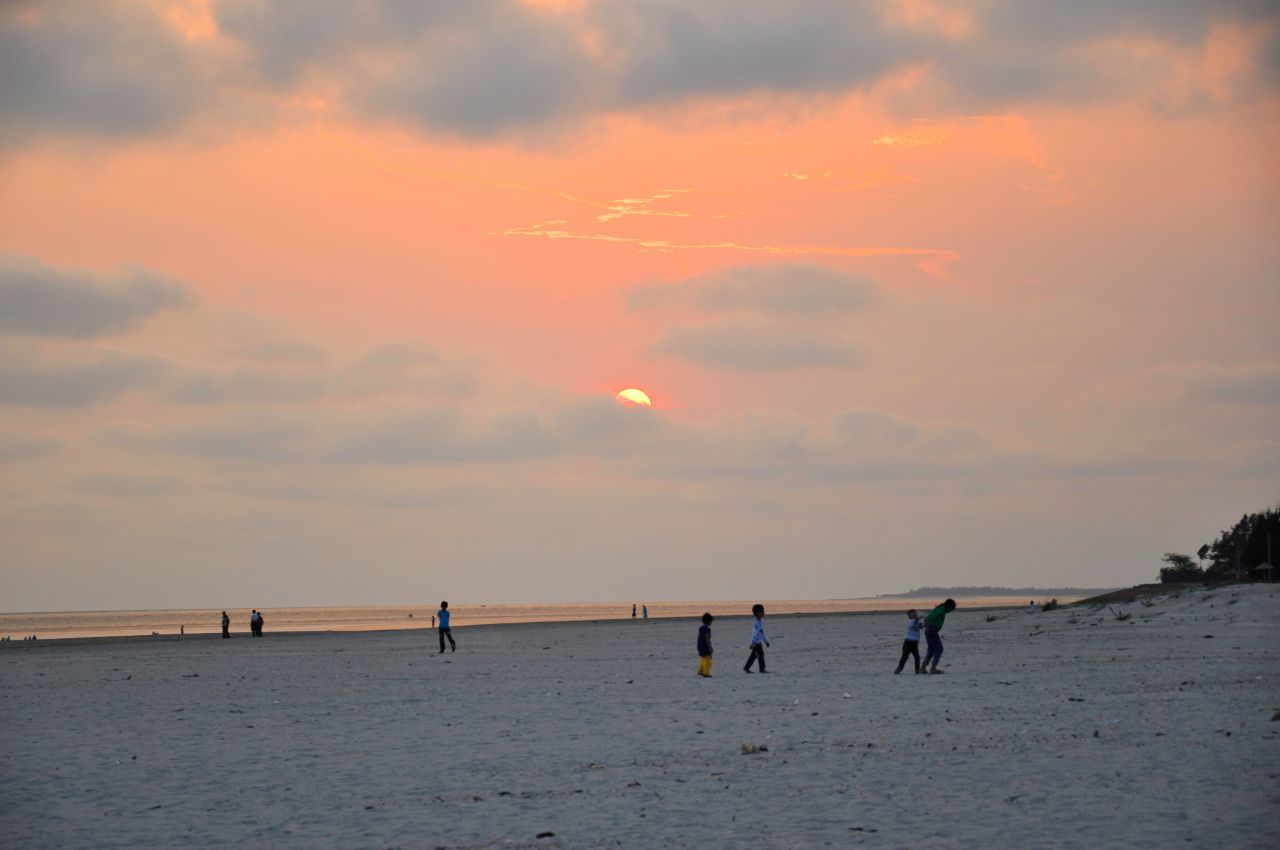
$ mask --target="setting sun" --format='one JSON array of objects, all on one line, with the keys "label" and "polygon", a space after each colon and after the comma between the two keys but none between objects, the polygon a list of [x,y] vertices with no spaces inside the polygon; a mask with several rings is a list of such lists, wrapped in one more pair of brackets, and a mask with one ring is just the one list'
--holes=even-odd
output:
[{"label": "setting sun", "polygon": [[633,388],[629,388],[621,391],[615,396],[615,400],[623,404],[649,407],[653,406],[651,400],[647,394],[641,390]]}]

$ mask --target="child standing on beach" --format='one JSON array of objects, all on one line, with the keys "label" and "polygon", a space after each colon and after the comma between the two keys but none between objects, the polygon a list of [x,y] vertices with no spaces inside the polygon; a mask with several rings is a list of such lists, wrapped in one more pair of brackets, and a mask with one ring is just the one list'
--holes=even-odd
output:
[{"label": "child standing on beach", "polygon": [[751,673],[751,665],[758,659],[760,673],[767,673],[763,648],[770,645],[763,626],[764,606],[760,604],[754,604],[751,611],[755,617],[754,621],[750,647],[751,653],[744,667],[744,672]]},{"label": "child standing on beach", "polygon": [[956,602],[952,599],[948,598],[945,602],[931,610],[924,619],[924,628],[926,640],[928,647],[921,669],[928,668],[927,672],[934,674],[940,673],[937,666],[943,652],[943,644],[939,633],[943,626],[946,614],[956,609]]},{"label": "child standing on beach", "polygon": [[711,631],[710,626],[713,621],[713,616],[708,612],[703,614],[701,619],[702,623],[698,631],[697,646],[699,661],[698,675],[702,677],[711,677],[712,660],[713,650],[711,642]]},{"label": "child standing on beach", "polygon": [[915,673],[921,673],[921,662],[918,647],[922,623],[915,608],[907,611],[908,623],[906,635],[903,645],[901,658],[894,673],[900,674],[909,656],[914,657]]},{"label": "child standing on beach", "polygon": [[447,637],[452,651],[456,651],[456,644],[451,634],[450,623],[450,614],[447,601],[441,601],[441,607],[437,613],[438,621],[439,625],[438,630],[439,636],[440,654],[445,653],[445,641]]}]

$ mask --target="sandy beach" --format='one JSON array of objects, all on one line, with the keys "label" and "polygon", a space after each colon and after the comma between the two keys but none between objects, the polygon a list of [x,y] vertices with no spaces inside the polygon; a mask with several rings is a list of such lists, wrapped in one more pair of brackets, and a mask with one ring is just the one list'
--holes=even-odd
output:
[{"label": "sandy beach", "polygon": [[1266,845],[1280,807],[1280,672],[1275,637],[1280,618],[1280,587],[1259,585],[1189,592],[1134,603],[1093,610],[956,612],[946,619],[944,676],[893,675],[906,619],[899,614],[770,616],[769,676],[743,674],[750,618],[716,611],[714,679],[694,676],[696,623],[688,619],[457,628],[458,651],[440,656],[428,631],[171,638],[0,644],[1,832],[10,848],[239,847],[479,848],[484,847],[1249,847]]}]

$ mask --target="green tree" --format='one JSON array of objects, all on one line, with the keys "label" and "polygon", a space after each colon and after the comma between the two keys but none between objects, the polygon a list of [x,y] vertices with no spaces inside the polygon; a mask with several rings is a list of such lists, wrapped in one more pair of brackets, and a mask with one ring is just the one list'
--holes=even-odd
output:
[{"label": "green tree", "polygon": [[1244,579],[1253,577],[1253,568],[1267,559],[1267,540],[1269,534],[1276,544],[1280,546],[1280,505],[1258,513],[1244,515],[1234,526],[1220,533],[1219,537],[1207,546],[1207,559],[1211,562],[1205,570],[1206,577],[1213,580]]},{"label": "green tree", "polygon": [[1169,565],[1160,569],[1160,579],[1161,583],[1194,582],[1204,580],[1205,573],[1190,556],[1178,553],[1166,553],[1161,559]]}]

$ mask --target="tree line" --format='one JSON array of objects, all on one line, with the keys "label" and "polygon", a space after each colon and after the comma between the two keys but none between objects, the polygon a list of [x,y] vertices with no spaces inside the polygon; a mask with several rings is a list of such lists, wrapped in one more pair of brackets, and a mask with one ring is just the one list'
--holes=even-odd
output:
[{"label": "tree line", "polygon": [[1168,565],[1160,569],[1160,581],[1165,583],[1180,582],[1247,580],[1260,578],[1261,574],[1253,570],[1256,566],[1268,562],[1268,539],[1272,538],[1280,556],[1280,504],[1259,513],[1246,514],[1232,527],[1221,532],[1215,540],[1200,547],[1195,556],[1171,552],[1165,554],[1161,559]]},{"label": "tree line", "polygon": [[1065,587],[1025,587],[1013,588],[1001,586],[924,586],[902,593],[879,594],[876,598],[912,598],[925,596],[958,597],[967,596],[974,597],[1009,596],[1013,597],[1060,596],[1091,596],[1117,589],[1113,587],[1097,588]]}]

